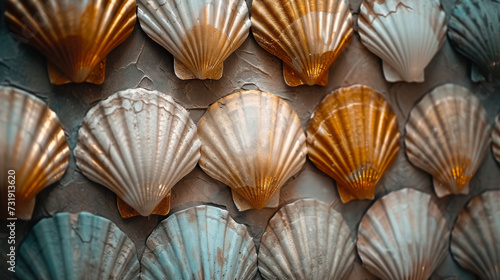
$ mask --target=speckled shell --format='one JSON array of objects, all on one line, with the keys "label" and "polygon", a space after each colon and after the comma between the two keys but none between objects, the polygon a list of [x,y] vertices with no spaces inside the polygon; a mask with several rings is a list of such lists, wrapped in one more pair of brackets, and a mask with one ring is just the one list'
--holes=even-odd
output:
[{"label": "speckled shell", "polygon": [[424,82],[424,70],[444,43],[446,31],[445,13],[440,4],[439,0],[386,0],[382,1],[376,0],[364,0],[361,6],[358,24],[358,30],[363,44],[372,52],[383,60],[383,68],[385,79],[389,82]]},{"label": "speckled shell", "polygon": [[494,128],[492,134],[492,148],[495,159],[499,162],[500,162],[500,115],[498,115],[496,119]]},{"label": "speckled shell", "polygon": [[385,280],[426,280],[445,258],[449,243],[449,231],[444,217],[430,195],[413,189],[403,189],[389,194],[374,202],[360,222],[357,245],[359,255],[365,268],[378,277]]},{"label": "speckled shell", "polygon": [[293,108],[280,98],[272,94],[256,90],[239,92],[226,96],[210,106],[205,114],[198,123],[198,133],[202,143],[200,163],[201,168],[210,176],[222,182],[232,188],[233,200],[240,211],[254,208],[259,209],[266,207],[277,207],[279,189],[287,180],[301,169],[306,159],[307,150],[305,142],[306,139],[299,119]]},{"label": "speckled shell", "polygon": [[448,35],[453,46],[461,53],[470,59],[474,64],[472,68],[471,77],[474,82],[485,80],[500,82],[500,2],[492,0],[469,0],[467,1],[458,1],[450,17],[448,24]]},{"label": "speckled shell", "polygon": [[212,79],[217,80],[221,78],[223,71],[223,61],[244,42],[248,35],[251,23],[248,17],[248,9],[244,0],[138,0],[138,16],[142,28],[149,37],[173,54],[174,58],[174,68],[176,76],[181,79]]},{"label": "speckled shell", "polygon": [[[78,142],[74,152],[79,169],[90,179],[105,186],[117,194],[121,215],[125,217],[136,215],[148,216],[152,214],[166,215],[169,210],[170,192],[173,186],[196,166],[200,155],[200,143],[196,131],[196,126],[185,109],[174,101],[171,97],[163,93],[141,89],[131,89],[119,92],[100,102],[88,112],[84,119],[79,132]],[[130,213],[121,210],[128,208],[119,203],[121,199],[138,213]]]},{"label": "speckled shell", "polygon": [[[1,218],[13,217],[26,220],[31,219],[37,194],[44,188],[60,179],[67,169],[70,154],[65,134],[56,114],[40,100],[26,92],[10,87],[0,87],[0,194]],[[9,204],[9,190],[11,185],[15,185],[15,205]],[[8,213],[8,205],[15,209],[15,217]],[[9,174],[9,170],[13,170],[16,174]]]},{"label": "speckled shell", "polygon": [[383,174],[395,158],[399,148],[399,134],[396,116],[387,101],[376,91],[366,86],[355,85],[350,87],[338,89],[328,96],[321,102],[312,116],[307,131],[307,138],[309,157],[318,168],[336,180],[339,193],[343,203],[356,199],[373,199],[375,194],[375,186]]},{"label": "speckled shell", "polygon": [[467,206],[460,212],[457,220],[452,232],[451,251],[454,258],[461,266],[468,270],[472,271],[482,279],[487,280],[500,280],[500,191],[487,191],[471,200]]},{"label": "speckled shell", "polygon": [[251,15],[253,35],[261,47],[270,53],[283,60],[283,72],[285,81],[289,86],[310,85],[318,85],[325,86],[328,81],[329,68],[342,51],[349,43],[353,33],[351,12],[347,0],[254,0],[252,4],[252,11]]},{"label": "speckled shell", "polygon": [[135,0],[114,0],[110,1],[88,0],[73,1],[67,0],[6,0],[6,20],[11,30],[19,36],[22,40],[35,48],[48,58],[48,70],[51,83],[58,85],[73,82],[87,82],[101,85],[104,81],[105,61],[107,55],[130,35],[136,22],[136,5]]},{"label": "speckled shell", "polygon": [[351,270],[355,257],[355,246],[350,235],[350,231],[341,214],[325,203],[312,199],[304,199],[285,206],[278,211],[270,221],[262,238],[258,258],[259,271],[265,279],[344,279]]},{"label": "speckled shell", "polygon": [[83,212],[78,214],[59,213],[50,218],[45,218],[35,225],[19,248],[16,271],[15,275],[17,279],[70,280],[82,280],[113,279],[120,280],[139,279],[140,268],[134,243],[112,222],[104,218]]},{"label": "speckled shell", "polygon": [[412,109],[406,128],[406,136],[405,141],[408,158],[412,164],[430,173],[433,177],[434,188],[438,198],[451,194],[467,194],[469,190],[469,182],[482,162],[488,150],[490,139],[490,127],[487,120],[486,112],[476,97],[465,88],[451,84],[446,84],[436,88],[428,94]]},{"label": "speckled shell", "polygon": [[197,279],[244,280],[253,280],[257,272],[257,256],[254,242],[250,236],[245,225],[238,224],[232,219],[227,211],[211,206],[196,206],[174,214],[161,222],[148,238],[145,251],[141,261],[141,279],[152,279],[193,280]]}]

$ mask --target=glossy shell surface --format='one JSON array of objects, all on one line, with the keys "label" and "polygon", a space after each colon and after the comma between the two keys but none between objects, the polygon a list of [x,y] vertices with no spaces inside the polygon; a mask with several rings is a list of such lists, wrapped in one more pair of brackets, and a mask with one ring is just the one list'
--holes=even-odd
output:
[{"label": "glossy shell surface", "polygon": [[499,162],[500,162],[500,115],[499,115],[496,117],[495,124],[492,134],[492,148],[495,159]]}]

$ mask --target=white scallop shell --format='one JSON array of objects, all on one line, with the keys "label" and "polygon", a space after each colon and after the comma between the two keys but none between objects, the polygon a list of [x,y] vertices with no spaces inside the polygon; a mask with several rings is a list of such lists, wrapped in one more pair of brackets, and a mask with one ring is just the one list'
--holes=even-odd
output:
[{"label": "white scallop shell", "polygon": [[448,249],[449,241],[449,232],[443,215],[430,195],[416,190],[407,188],[390,193],[375,202],[363,217],[359,227],[357,247],[364,267],[378,277],[385,280],[428,279],[437,266],[444,260]]},{"label": "white scallop shell", "polygon": [[173,186],[193,169],[197,163],[200,155],[200,143],[196,131],[196,126],[185,109],[174,101],[170,96],[156,91],[150,91],[143,89],[131,89],[119,92],[100,102],[88,112],[84,119],[79,132],[78,142],[74,152],[78,166],[83,173],[92,180],[105,186],[114,192],[125,202],[133,208],[141,215],[149,216],[162,200],[169,195]]},{"label": "white scallop shell", "polygon": [[258,256],[258,261],[259,270],[265,279],[344,279],[351,270],[355,257],[355,246],[350,234],[350,230],[341,214],[325,203],[312,199],[304,199],[285,206],[278,211],[270,221],[262,238]]},{"label": "white scallop shell", "polygon": [[138,0],[138,16],[142,28],[149,37],[173,54],[175,75],[181,79],[221,79],[224,60],[244,42],[248,35],[251,23],[248,17],[248,9],[244,0]]},{"label": "white scallop shell", "polygon": [[35,225],[19,248],[16,271],[16,279],[71,280],[79,280],[83,279],[90,280],[106,279],[123,280],[139,279],[140,267],[134,243],[113,223],[107,219],[83,212],[78,214],[59,213],[50,218],[45,218]]},{"label": "white scallop shell", "polygon": [[469,190],[469,182],[482,162],[488,150],[490,138],[490,127],[487,120],[486,112],[476,97],[467,89],[457,85],[446,84],[436,88],[422,99],[412,110],[406,126],[406,134],[405,141],[408,158],[412,164],[428,172],[433,176],[434,188],[438,198],[451,194],[467,194]]},{"label": "white scallop shell", "polygon": [[[70,153],[65,134],[57,116],[45,103],[26,92],[10,87],[0,86],[0,193],[1,218],[13,217],[26,220],[31,219],[37,194],[46,187],[60,179],[67,169]],[[10,193],[15,194],[15,201],[8,198]],[[13,211],[13,215],[7,211],[9,206]]]},{"label": "white scallop shell", "polygon": [[141,260],[141,279],[173,279],[185,280],[189,279],[246,280],[254,279],[257,272],[257,256],[254,242],[250,236],[245,225],[238,224],[232,219],[227,211],[211,206],[197,206],[176,213],[161,222],[148,238],[145,251]]},{"label": "white scallop shell", "polygon": [[500,115],[498,115],[496,119],[494,128],[492,134],[492,148],[495,159],[499,162],[500,162]]},{"label": "white scallop shell", "polygon": [[277,207],[279,189],[288,179],[299,171],[305,163],[307,151],[305,142],[306,138],[299,119],[293,108],[280,98],[272,94],[256,90],[249,90],[235,93],[222,98],[210,106],[198,124],[198,133],[202,143],[200,163],[201,168],[210,176],[231,187],[236,205],[240,211],[255,208],[260,209],[264,207]]},{"label": "white scallop shell", "polygon": [[500,191],[488,191],[475,197],[469,203],[459,214],[458,218],[452,232],[451,249],[452,254],[456,261],[463,267],[473,272],[485,280],[496,280],[500,279]]},{"label": "white scallop shell", "polygon": [[404,81],[409,82],[424,82],[424,70],[441,47],[445,40],[446,28],[445,13],[440,4],[439,0],[383,0],[364,0],[360,12],[358,23],[361,42],[372,52],[382,59],[384,75],[388,82]]}]

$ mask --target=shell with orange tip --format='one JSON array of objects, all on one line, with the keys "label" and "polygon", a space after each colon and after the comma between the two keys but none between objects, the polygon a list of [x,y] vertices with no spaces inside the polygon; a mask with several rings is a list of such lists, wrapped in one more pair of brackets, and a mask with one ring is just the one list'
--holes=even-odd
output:
[{"label": "shell with orange tip", "polygon": [[64,0],[28,0],[24,1],[6,0],[6,20],[11,30],[23,40],[46,56],[48,61],[48,70],[51,83],[58,85],[74,82],[78,83],[85,82],[97,84],[103,84],[104,78],[106,56],[129,36],[133,30],[136,20],[136,0],[119,0],[109,1],[87,0],[76,1]]},{"label": "shell with orange tip", "polygon": [[486,112],[476,97],[466,88],[451,84],[446,84],[436,88],[422,99],[412,110],[407,124],[405,141],[408,158],[412,164],[430,173],[433,177],[434,188],[438,198],[451,194],[469,194],[469,181],[473,176],[487,153],[490,141],[490,127],[487,120]]},{"label": "shell with orange tip", "polygon": [[282,99],[272,94],[256,90],[239,92],[226,96],[210,106],[198,124],[198,133],[202,143],[201,151],[200,166],[208,175],[231,187],[235,203],[240,211],[253,208],[260,209],[264,207],[277,207],[278,201],[278,190],[287,180],[301,169],[306,159],[307,150],[305,142],[305,136],[299,118],[293,109]]},{"label": "shell with orange tip", "polygon": [[138,0],[138,16],[142,28],[149,37],[173,54],[174,58],[174,70],[177,77],[184,80],[189,79],[212,79],[217,80],[221,78],[223,71],[223,62],[244,42],[248,35],[251,23],[248,17],[248,9],[245,0]]},{"label": "shell with orange tip", "polygon": [[309,157],[318,168],[336,180],[340,197],[344,203],[356,199],[373,199],[375,194],[375,186],[395,157],[399,149],[399,134],[396,116],[387,101],[376,91],[366,86],[355,85],[350,87],[338,89],[324,99],[313,114],[307,130],[307,137]]},{"label": "shell with orange tip", "polygon": [[500,115],[498,115],[495,122],[495,126],[492,133],[492,148],[495,159],[499,162],[500,162]]},{"label": "shell with orange tip", "polygon": [[[1,215],[3,219],[16,217],[25,220],[31,219],[37,194],[46,187],[60,179],[67,169],[70,153],[65,134],[56,114],[41,101],[28,93],[11,87],[0,87],[0,197]],[[15,210],[15,216],[8,212],[8,206]],[[15,194],[15,204],[10,203],[13,201],[11,194]]]},{"label": "shell with orange tip", "polygon": [[252,28],[253,34],[260,46],[270,53],[283,60],[283,72],[285,81],[289,86],[310,85],[317,85],[325,86],[328,81],[329,68],[342,51],[349,43],[353,33],[351,12],[347,0],[254,0],[252,4]]}]

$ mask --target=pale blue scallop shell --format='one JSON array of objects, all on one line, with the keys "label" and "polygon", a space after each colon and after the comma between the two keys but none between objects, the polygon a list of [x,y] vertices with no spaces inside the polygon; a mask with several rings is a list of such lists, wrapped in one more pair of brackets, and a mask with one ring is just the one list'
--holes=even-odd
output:
[{"label": "pale blue scallop shell", "polygon": [[161,222],[148,238],[145,251],[141,261],[141,279],[184,279],[210,279],[223,280],[236,279],[241,280],[254,279],[257,271],[257,257],[254,243],[247,230],[246,226],[237,223],[232,219],[227,211],[211,206],[196,206],[176,213]]},{"label": "pale blue scallop shell", "polygon": [[495,81],[500,82],[500,2],[497,0],[460,0],[454,8],[448,24],[448,35],[454,47],[473,62],[471,77],[474,82],[485,80],[491,82]]},{"label": "pale blue scallop shell", "polygon": [[139,279],[140,268],[134,243],[114,224],[105,218],[82,212],[78,214],[60,213],[50,218],[43,219],[35,225],[19,248],[18,259],[15,276],[19,279],[43,279],[54,280],[59,279],[63,280],[82,279]]}]

